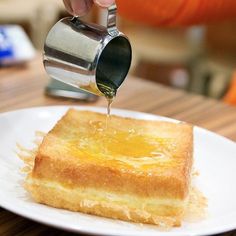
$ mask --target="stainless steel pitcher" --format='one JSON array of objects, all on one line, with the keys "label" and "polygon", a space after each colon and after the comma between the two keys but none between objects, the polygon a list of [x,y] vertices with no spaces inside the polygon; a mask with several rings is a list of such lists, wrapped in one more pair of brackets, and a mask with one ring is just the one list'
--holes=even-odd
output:
[{"label": "stainless steel pitcher", "polygon": [[124,80],[128,72],[131,62],[132,51],[130,43],[127,37],[116,28],[116,6],[115,4],[108,8],[107,27],[82,21],[77,17],[68,17],[61,20],[54,25],[47,35],[44,47],[44,66],[48,74],[55,79],[95,94],[98,95],[109,95],[110,88],[114,93],[118,89]]}]

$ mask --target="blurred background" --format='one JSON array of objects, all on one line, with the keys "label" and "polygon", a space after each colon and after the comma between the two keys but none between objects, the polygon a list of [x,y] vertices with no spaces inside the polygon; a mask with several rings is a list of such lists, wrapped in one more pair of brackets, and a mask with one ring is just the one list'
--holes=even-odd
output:
[{"label": "blurred background", "polygon": [[[217,99],[223,99],[229,90],[233,79],[233,73],[236,68],[236,21],[227,21],[216,24],[193,26],[195,27],[169,28],[161,28],[144,25],[127,20],[119,16],[118,23],[119,29],[129,37],[133,48],[133,59],[130,74],[139,77],[169,86],[200,94]],[[43,44],[47,33],[53,24],[61,18],[68,15],[61,0],[0,0],[0,25],[16,24],[22,27],[31,41],[36,53],[43,50]],[[85,17],[85,20],[101,24],[105,24],[106,20],[106,11],[94,7],[90,14]],[[29,59],[33,57],[33,53]]]}]

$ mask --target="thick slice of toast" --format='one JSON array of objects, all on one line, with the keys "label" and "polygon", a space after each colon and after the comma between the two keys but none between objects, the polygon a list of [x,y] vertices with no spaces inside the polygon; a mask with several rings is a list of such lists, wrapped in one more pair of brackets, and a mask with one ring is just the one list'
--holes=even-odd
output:
[{"label": "thick slice of toast", "polygon": [[104,114],[87,111],[78,111],[70,109],[55,126],[44,138],[36,156],[34,168],[26,180],[26,187],[37,202],[60,208],[94,214],[107,217],[138,222],[160,224],[164,221],[168,221],[172,225],[179,225],[188,195],[190,182],[190,174],[192,166],[193,138],[193,127],[185,123],[175,123],[159,121],[150,121],[119,117],[113,115],[109,118]]}]

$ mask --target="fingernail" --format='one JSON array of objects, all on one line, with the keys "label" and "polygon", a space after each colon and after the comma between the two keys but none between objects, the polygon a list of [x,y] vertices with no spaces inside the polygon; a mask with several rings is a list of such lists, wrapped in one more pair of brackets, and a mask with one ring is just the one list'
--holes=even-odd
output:
[{"label": "fingernail", "polygon": [[96,4],[102,7],[107,7],[111,6],[114,2],[114,0],[95,0]]}]

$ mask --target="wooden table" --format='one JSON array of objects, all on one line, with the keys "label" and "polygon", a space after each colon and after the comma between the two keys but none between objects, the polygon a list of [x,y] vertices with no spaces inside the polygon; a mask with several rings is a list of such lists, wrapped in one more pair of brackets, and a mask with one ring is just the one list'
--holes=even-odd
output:
[{"label": "wooden table", "polygon": [[[113,105],[114,108],[120,108],[151,113],[178,119],[189,122],[213,131],[236,141],[236,108],[228,106],[218,101],[176,90],[137,78],[129,77],[120,90],[116,99]],[[0,68],[0,112],[4,112],[21,108],[48,105],[78,105],[107,106],[105,98],[99,98],[96,102],[90,103],[76,101],[69,99],[61,99],[49,97],[44,95],[44,88],[47,82],[47,77],[42,66],[41,57],[37,57],[35,60],[22,67]],[[15,235],[70,235],[68,233],[30,221],[0,208],[0,235],[8,236]],[[236,231],[223,234],[224,235],[236,236]]]}]

